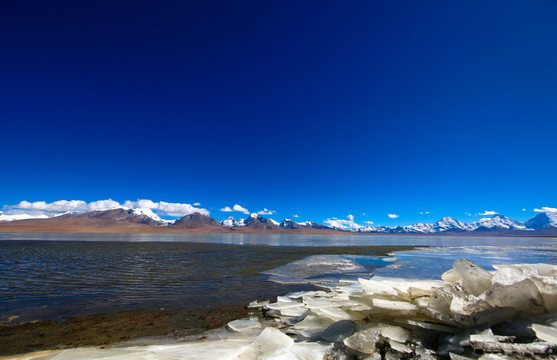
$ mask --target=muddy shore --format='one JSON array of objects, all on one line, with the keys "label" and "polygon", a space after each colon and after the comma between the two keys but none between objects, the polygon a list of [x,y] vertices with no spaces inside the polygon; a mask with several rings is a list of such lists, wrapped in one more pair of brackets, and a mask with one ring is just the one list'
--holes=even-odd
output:
[{"label": "muddy shore", "polygon": [[181,337],[198,333],[223,326],[230,321],[244,317],[255,311],[246,308],[246,304],[214,307],[209,307],[195,311],[126,311],[89,315],[77,316],[66,320],[52,321],[29,322],[12,325],[0,325],[0,355],[5,356],[26,353],[31,351],[62,349],[81,346],[99,346],[112,344],[136,338],[152,336],[160,336]]}]

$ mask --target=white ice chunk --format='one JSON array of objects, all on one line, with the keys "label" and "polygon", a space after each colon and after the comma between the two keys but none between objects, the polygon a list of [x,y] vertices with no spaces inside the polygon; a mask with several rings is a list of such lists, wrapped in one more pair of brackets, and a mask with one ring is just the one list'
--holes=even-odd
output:
[{"label": "white ice chunk", "polygon": [[283,351],[287,350],[291,347],[294,342],[294,340],[277,329],[270,327],[266,327],[263,331],[254,341],[257,351],[259,357],[269,357]]},{"label": "white ice chunk", "polygon": [[493,284],[497,283],[505,285],[511,285],[526,279],[537,277],[539,274],[539,270],[532,266],[525,266],[520,268],[516,267],[503,267],[498,270],[495,274],[492,279]]},{"label": "white ice chunk", "polygon": [[286,316],[295,317],[299,317],[305,314],[308,310],[305,306],[300,306],[302,307],[294,307],[280,310],[281,315]]},{"label": "white ice chunk", "polygon": [[490,288],[492,284],[492,279],[493,275],[470,261],[465,259],[457,259],[453,264],[453,268],[458,274],[462,278],[465,285],[470,291],[473,295],[477,296],[481,294]]},{"label": "white ice chunk", "polygon": [[537,337],[542,340],[545,341],[550,342],[554,344],[557,344],[557,329],[555,328],[539,324],[532,324],[532,328],[535,332]]},{"label": "white ice chunk", "polygon": [[396,301],[381,299],[373,299],[372,302],[374,310],[378,309],[382,310],[391,311],[416,312],[418,310],[417,306],[411,303],[402,301]]},{"label": "white ice chunk", "polygon": [[381,339],[381,333],[380,329],[374,327],[361,331],[359,331],[348,337],[344,339],[344,345],[353,350],[365,354],[373,354],[378,352],[376,345]]},{"label": "white ice chunk", "polygon": [[240,320],[235,320],[228,323],[227,326],[232,330],[238,332],[242,332],[251,330],[256,329],[261,327],[261,323],[258,320],[254,319],[242,319]]},{"label": "white ice chunk", "polygon": [[538,288],[532,280],[527,279],[511,285],[503,285],[499,283],[495,283],[491,289],[485,295],[486,301],[491,305],[497,307],[510,307],[514,309],[524,311],[531,314],[541,313],[545,311],[544,302],[542,297]]},{"label": "white ice chunk", "polygon": [[266,308],[274,310],[281,310],[300,307],[305,307],[304,304],[300,303],[296,301],[287,301],[289,302],[281,301],[283,302],[278,302],[269,304],[265,306]]},{"label": "white ice chunk", "polygon": [[314,342],[312,343],[307,342],[303,343],[299,341],[298,343],[294,343],[290,349],[290,352],[296,354],[300,359],[305,360],[323,360],[326,354],[332,347],[332,345],[323,344]]}]

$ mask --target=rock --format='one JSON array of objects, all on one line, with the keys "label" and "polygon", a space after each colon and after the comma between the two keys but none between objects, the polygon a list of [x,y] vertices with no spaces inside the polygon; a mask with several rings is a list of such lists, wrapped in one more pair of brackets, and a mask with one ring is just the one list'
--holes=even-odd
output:
[{"label": "rock", "polygon": [[339,342],[343,340],[347,337],[352,335],[355,331],[357,326],[355,322],[351,320],[342,320],[333,324],[326,329],[321,335],[321,339],[330,342]]},{"label": "rock", "polygon": [[453,268],[462,280],[465,286],[469,290],[472,295],[478,296],[487,290],[491,288],[493,275],[470,261],[465,259],[457,259],[453,264]]}]

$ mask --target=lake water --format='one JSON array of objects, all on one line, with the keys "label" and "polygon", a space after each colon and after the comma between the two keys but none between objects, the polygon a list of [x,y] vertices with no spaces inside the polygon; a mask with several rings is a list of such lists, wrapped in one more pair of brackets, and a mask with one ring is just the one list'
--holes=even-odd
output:
[{"label": "lake water", "polygon": [[[42,233],[0,233],[0,321],[12,315],[20,315],[20,320],[65,318],[75,315],[134,309],[194,309],[199,307],[232,304],[246,304],[251,300],[274,296],[308,287],[307,283],[332,282],[341,278],[370,277],[372,270],[376,275],[414,278],[439,278],[440,274],[450,268],[456,258],[467,258],[487,269],[493,264],[508,263],[557,263],[557,239],[533,237],[473,237],[369,235],[277,235],[243,234],[64,234]],[[377,246],[410,246],[419,247],[410,251],[404,250],[388,255]]]}]

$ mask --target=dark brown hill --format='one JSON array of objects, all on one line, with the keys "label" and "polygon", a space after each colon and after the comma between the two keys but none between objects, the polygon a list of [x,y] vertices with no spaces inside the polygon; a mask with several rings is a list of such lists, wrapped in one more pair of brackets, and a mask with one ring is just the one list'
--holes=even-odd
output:
[{"label": "dark brown hill", "polygon": [[173,228],[190,229],[209,229],[211,228],[216,229],[223,228],[223,225],[216,220],[209,216],[197,212],[192,214],[187,215],[177,220],[172,226]]}]

